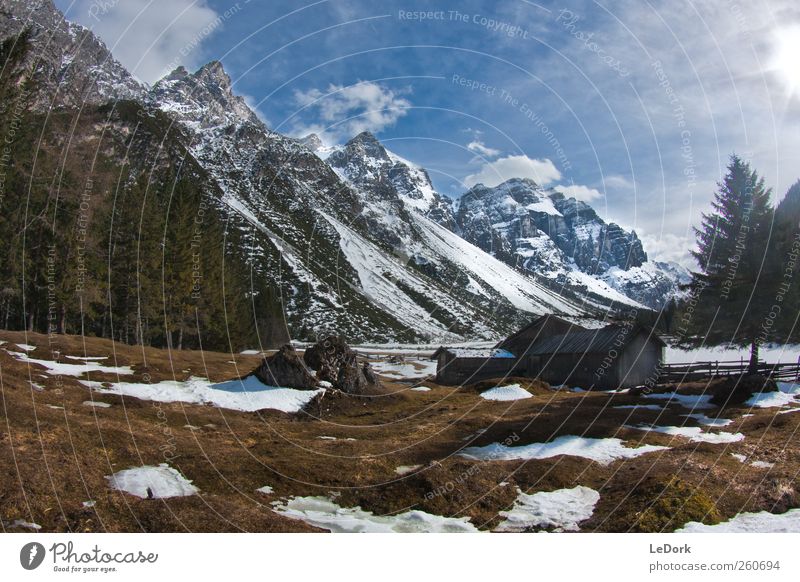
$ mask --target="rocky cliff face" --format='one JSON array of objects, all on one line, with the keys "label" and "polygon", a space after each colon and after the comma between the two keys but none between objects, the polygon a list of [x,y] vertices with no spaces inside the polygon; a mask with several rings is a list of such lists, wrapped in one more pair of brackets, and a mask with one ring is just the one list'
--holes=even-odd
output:
[{"label": "rocky cliff face", "polygon": [[24,65],[26,69],[35,71],[32,78],[38,83],[33,107],[39,111],[45,111],[52,105],[59,107],[78,108],[85,104],[92,105],[102,104],[115,99],[143,99],[146,93],[146,87],[135,79],[112,55],[103,43],[89,30],[79,25],[66,21],[51,0],[1,0],[0,5],[0,38],[13,37],[28,29],[33,49]]},{"label": "rocky cliff face", "polygon": [[328,163],[343,178],[361,192],[375,204],[386,202],[418,212],[451,230],[456,226],[452,209],[452,203],[435,190],[426,170],[389,151],[370,132],[363,132],[352,139],[343,147],[336,150],[326,158]]},{"label": "rocky cliff face", "polygon": [[635,231],[628,232],[616,224],[604,222],[588,204],[554,191],[543,189],[529,179],[512,179],[491,189],[478,184],[459,199],[456,220],[461,236],[511,265],[559,284],[581,287],[587,291],[611,294],[616,291],[650,307],[658,307],[677,290],[677,284],[684,273],[681,266],[650,262]]}]

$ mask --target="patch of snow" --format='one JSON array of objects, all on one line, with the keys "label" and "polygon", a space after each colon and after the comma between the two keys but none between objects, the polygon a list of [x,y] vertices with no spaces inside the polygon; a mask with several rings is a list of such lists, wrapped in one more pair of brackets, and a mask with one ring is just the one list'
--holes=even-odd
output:
[{"label": "patch of snow", "polygon": [[66,355],[65,358],[73,360],[82,361],[100,361],[108,359],[108,356],[76,356]]},{"label": "patch of snow", "polygon": [[530,398],[533,396],[518,384],[512,384],[514,385],[498,386],[480,394],[481,397],[487,400],[496,401],[512,401]]},{"label": "patch of snow", "polygon": [[416,213],[412,215],[429,247],[442,256],[460,266],[486,287],[493,289],[520,310],[539,314],[556,312],[567,315],[581,315],[580,308],[548,289],[448,230],[422,215]]},{"label": "patch of snow", "polygon": [[495,443],[481,447],[470,447],[463,450],[458,454],[465,457],[476,460],[501,461],[512,460],[544,459],[561,455],[583,457],[605,465],[619,459],[636,457],[647,453],[668,449],[669,447],[650,445],[645,445],[635,448],[630,448],[623,445],[623,440],[616,438],[603,438],[599,439],[570,435],[564,435],[546,443],[536,443],[520,446],[511,447],[500,443]]},{"label": "patch of snow", "polygon": [[734,420],[729,419],[710,417],[702,413],[695,413],[693,414],[688,414],[683,416],[694,419],[700,424],[707,426],[717,426],[722,427],[731,424]]},{"label": "patch of snow", "polygon": [[116,366],[102,366],[96,363],[88,362],[81,364],[69,364],[31,358],[26,354],[11,352],[7,352],[12,356],[21,361],[42,366],[46,368],[49,374],[53,375],[72,376],[77,377],[90,372],[94,372],[121,375],[129,375],[134,373],[130,367],[126,366],[114,367]]},{"label": "patch of snow", "polygon": [[449,347],[445,349],[458,358],[483,358],[492,359],[496,358],[505,359],[511,359],[515,358],[514,354],[505,349],[493,348],[487,349],[463,347]]},{"label": "patch of snow", "polygon": [[419,386],[409,389],[412,391],[422,392],[426,392],[431,391],[430,387],[423,386]]},{"label": "patch of snow", "polygon": [[18,519],[11,522],[3,522],[3,526],[12,528],[17,527],[37,531],[42,529],[41,525],[23,520]]},{"label": "patch of snow", "polygon": [[[736,361],[745,364],[749,361],[749,348],[705,347],[689,350],[683,350],[667,345],[665,353],[665,362],[672,364],[676,363],[687,364],[705,362],[725,361],[729,362]],[[760,348],[759,357],[768,363],[788,362],[796,362],[800,356],[800,345],[765,345]]]},{"label": "patch of snow", "polygon": [[707,525],[697,522],[689,522],[675,533],[800,533],[800,509],[792,509],[782,514],[773,514],[765,511],[757,513],[740,513],[728,521],[715,525]]},{"label": "patch of snow", "polygon": [[85,401],[81,404],[88,407],[103,408],[110,408],[112,405],[108,403],[97,401]]},{"label": "patch of snow", "polygon": [[766,469],[770,469],[774,467],[774,463],[762,461],[753,461],[751,464],[753,467]]},{"label": "patch of snow", "polygon": [[154,498],[164,498],[188,496],[196,494],[199,490],[179,472],[164,462],[158,466],[142,466],[121,471],[106,477],[112,489],[123,491],[141,498],[148,498],[148,487]]},{"label": "patch of snow", "polygon": [[289,518],[301,520],[311,525],[337,533],[470,533],[479,531],[469,521],[468,517],[456,518],[433,515],[419,510],[414,510],[395,515],[377,516],[358,507],[352,508],[344,508],[324,497],[294,497],[288,501],[274,506],[274,511]]},{"label": "patch of snow", "polygon": [[531,203],[525,206],[525,209],[530,211],[539,212],[555,216],[563,216],[562,213],[557,210],[550,198],[546,197],[542,197],[539,201]]},{"label": "patch of snow", "polygon": [[301,390],[263,385],[256,376],[249,376],[243,379],[214,384],[205,379],[193,377],[186,381],[165,381],[153,384],[137,383],[114,383],[106,387],[94,387],[96,391],[102,394],[115,394],[135,397],[144,400],[162,402],[180,402],[192,404],[209,404],[222,408],[249,412],[267,409],[273,409],[288,413],[297,413],[317,395],[322,393],[325,389],[311,390]]},{"label": "patch of snow", "polygon": [[85,508],[91,508],[96,506],[96,501],[94,500],[90,500],[82,502],[82,506]]},{"label": "patch of snow", "polygon": [[397,467],[394,472],[400,475],[404,475],[415,471],[421,468],[423,465],[403,465]]},{"label": "patch of snow", "polygon": [[402,363],[394,363],[387,361],[371,361],[370,365],[378,374],[399,378],[408,378],[412,379],[423,378],[436,374],[436,362],[428,360],[415,361],[421,368],[421,369],[410,362]]},{"label": "patch of snow", "polygon": [[713,433],[705,432],[701,427],[654,426],[643,424],[636,426],[624,426],[627,428],[649,432],[656,432],[674,436],[678,436],[687,438],[694,442],[700,442],[718,444],[738,442],[745,438],[744,434],[740,433],[729,433],[725,432]]},{"label": "patch of snow", "polygon": [[745,463],[747,458],[746,455],[737,453],[731,453],[731,456],[743,463]]},{"label": "patch of snow", "polygon": [[36,348],[37,347],[29,344],[23,344],[17,343],[16,346],[21,349],[27,352],[30,352],[35,350]]},{"label": "patch of snow", "polygon": [[323,436],[319,436],[316,438],[323,440],[329,440],[333,441],[338,440],[337,437],[322,435]]},{"label": "patch of snow", "polygon": [[499,513],[506,519],[494,530],[500,532],[522,532],[534,529],[545,529],[559,531],[579,531],[578,524],[592,516],[595,506],[600,498],[599,492],[584,486],[578,486],[572,489],[562,489],[550,492],[540,492],[528,495],[518,490],[518,496],[511,511]]},{"label": "patch of snow", "polygon": [[788,393],[780,391],[773,392],[765,392],[753,394],[753,396],[744,403],[747,406],[761,408],[782,407],[796,402],[794,393]]},{"label": "patch of snow", "polygon": [[45,387],[41,384],[30,381],[29,382],[31,388],[39,392],[45,391]]},{"label": "patch of snow", "polygon": [[261,350],[249,349],[251,350],[245,350],[240,352],[241,355],[257,355],[262,353]]},{"label": "patch of snow", "polygon": [[267,485],[256,489],[256,492],[262,493],[267,495],[272,494],[274,490],[273,489],[272,487]]}]

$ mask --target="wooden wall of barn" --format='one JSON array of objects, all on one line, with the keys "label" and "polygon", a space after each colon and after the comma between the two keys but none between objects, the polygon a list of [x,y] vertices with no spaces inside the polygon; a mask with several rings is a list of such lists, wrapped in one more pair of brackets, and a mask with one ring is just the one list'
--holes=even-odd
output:
[{"label": "wooden wall of barn", "polygon": [[501,378],[506,376],[523,374],[525,370],[521,368],[522,361],[514,358],[455,358],[448,361],[440,361],[437,371],[436,381],[440,384],[451,385],[462,385],[495,378]]},{"label": "wooden wall of barn", "polygon": [[658,368],[664,357],[664,349],[660,344],[648,337],[646,333],[642,332],[632,339],[627,345],[620,356],[617,365],[618,383],[623,388],[639,386],[654,381],[658,372]]}]

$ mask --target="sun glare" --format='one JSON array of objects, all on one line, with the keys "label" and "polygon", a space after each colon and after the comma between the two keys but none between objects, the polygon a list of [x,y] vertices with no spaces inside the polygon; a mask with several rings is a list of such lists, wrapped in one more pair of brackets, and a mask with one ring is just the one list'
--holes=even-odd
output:
[{"label": "sun glare", "polygon": [[776,31],[775,53],[772,66],[780,75],[783,79],[791,93],[800,92],[800,26],[794,27]]}]

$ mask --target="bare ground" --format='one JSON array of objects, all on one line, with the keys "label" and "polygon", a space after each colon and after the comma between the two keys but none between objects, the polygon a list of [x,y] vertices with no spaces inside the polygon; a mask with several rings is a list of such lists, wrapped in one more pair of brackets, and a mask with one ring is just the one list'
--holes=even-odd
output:
[{"label": "bare ground", "polygon": [[[260,356],[144,348],[77,336],[59,336],[53,345],[45,335],[0,331],[0,395],[3,399],[0,438],[0,514],[5,531],[28,531],[11,525],[16,520],[38,523],[44,531],[194,531],[301,532],[316,529],[273,512],[270,503],[293,496],[335,495],[338,504],[385,514],[417,509],[444,516],[467,516],[481,529],[491,529],[514,502],[518,488],[527,493],[584,485],[601,493],[593,518],[582,524],[582,531],[671,531],[690,520],[717,521],[747,510],[781,512],[799,505],[800,413],[779,414],[779,409],[728,408],[720,416],[735,420],[727,427],[708,430],[745,433],[745,440],[731,444],[692,443],[688,439],[624,428],[641,423],[697,426],[680,406],[670,406],[664,411],[613,408],[620,405],[661,403],[635,394],[555,392],[538,381],[519,380],[534,398],[509,402],[488,402],[477,395],[491,384],[459,389],[423,382],[385,380],[386,395],[356,398],[330,392],[303,412],[292,415],[271,411],[249,413],[196,405],[154,403],[127,397],[93,394],[74,377],[49,375],[38,365],[18,361],[5,350],[15,342],[38,346],[30,357],[53,360],[56,347],[63,362],[66,355],[109,356],[104,365],[132,366],[136,374],[122,377],[92,373],[82,378],[101,381],[155,381],[201,376],[217,382],[245,375],[257,366]],[[621,438],[630,446],[654,444],[672,448],[605,465],[571,455],[531,461],[472,461],[456,455],[464,446],[480,446],[508,439],[515,445],[548,441],[562,435]],[[166,458],[201,490],[192,497],[146,500],[110,489],[105,476],[126,468],[163,463]],[[683,393],[700,393],[710,388],[703,383],[680,386]],[[92,398],[110,404],[110,408],[89,407],[82,403]],[[428,393],[408,390],[417,383],[433,388]],[[768,469],[751,466],[753,459],[775,464]],[[418,465],[418,469],[399,476],[397,467]],[[275,490],[270,496],[255,491],[267,484]],[[739,462],[731,453],[748,455],[748,463]],[[702,411],[713,417],[719,410]]]}]

